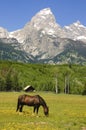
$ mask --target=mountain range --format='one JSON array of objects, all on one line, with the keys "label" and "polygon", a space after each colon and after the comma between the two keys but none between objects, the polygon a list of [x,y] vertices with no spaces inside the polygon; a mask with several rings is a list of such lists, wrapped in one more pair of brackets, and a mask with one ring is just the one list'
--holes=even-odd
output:
[{"label": "mountain range", "polygon": [[1,27],[0,28],[0,59],[5,60],[12,60],[24,62],[39,63],[45,63],[58,64],[67,63],[82,64],[86,64],[86,27],[79,22],[81,21],[76,21],[76,22],[68,26],[61,27],[56,21],[55,17],[50,8],[45,8],[37,13],[36,15],[32,17],[31,21],[28,22],[22,29],[11,32],[9,32],[5,29]]}]

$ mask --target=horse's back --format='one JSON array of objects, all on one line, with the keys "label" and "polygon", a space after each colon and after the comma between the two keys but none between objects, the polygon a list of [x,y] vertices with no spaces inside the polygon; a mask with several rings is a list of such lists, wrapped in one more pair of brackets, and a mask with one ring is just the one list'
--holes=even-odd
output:
[{"label": "horse's back", "polygon": [[26,94],[22,94],[24,95],[19,95],[18,99],[24,99],[26,96]]},{"label": "horse's back", "polygon": [[46,105],[45,100],[39,95],[35,95],[33,96],[32,94],[32,96],[25,94],[21,95],[18,97],[18,102],[19,102],[26,105],[33,105],[37,104],[42,105]]}]

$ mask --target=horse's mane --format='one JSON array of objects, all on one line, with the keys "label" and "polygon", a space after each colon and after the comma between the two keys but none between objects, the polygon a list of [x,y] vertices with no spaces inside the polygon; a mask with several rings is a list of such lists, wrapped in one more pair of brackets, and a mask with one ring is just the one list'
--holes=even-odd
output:
[{"label": "horse's mane", "polygon": [[45,101],[40,95],[36,95],[39,99],[40,102],[42,106],[47,106]]}]

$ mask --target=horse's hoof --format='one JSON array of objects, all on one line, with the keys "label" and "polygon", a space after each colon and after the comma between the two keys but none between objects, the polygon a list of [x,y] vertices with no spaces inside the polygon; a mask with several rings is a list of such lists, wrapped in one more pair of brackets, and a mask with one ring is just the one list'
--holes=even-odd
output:
[{"label": "horse's hoof", "polygon": [[23,113],[21,112],[19,112],[19,115],[23,115]]}]

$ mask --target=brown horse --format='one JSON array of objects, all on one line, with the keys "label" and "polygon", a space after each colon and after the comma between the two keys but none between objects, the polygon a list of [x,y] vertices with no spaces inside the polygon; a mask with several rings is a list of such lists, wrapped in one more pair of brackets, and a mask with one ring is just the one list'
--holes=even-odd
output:
[{"label": "brown horse", "polygon": [[32,96],[24,94],[25,95],[20,95],[18,98],[17,108],[16,111],[18,111],[18,109],[21,113],[24,105],[31,106],[35,107],[34,108],[33,111],[35,114],[35,111],[38,115],[39,107],[42,106],[44,110],[44,114],[47,116],[49,114],[49,110],[46,104],[46,103],[42,97],[38,95]]}]

